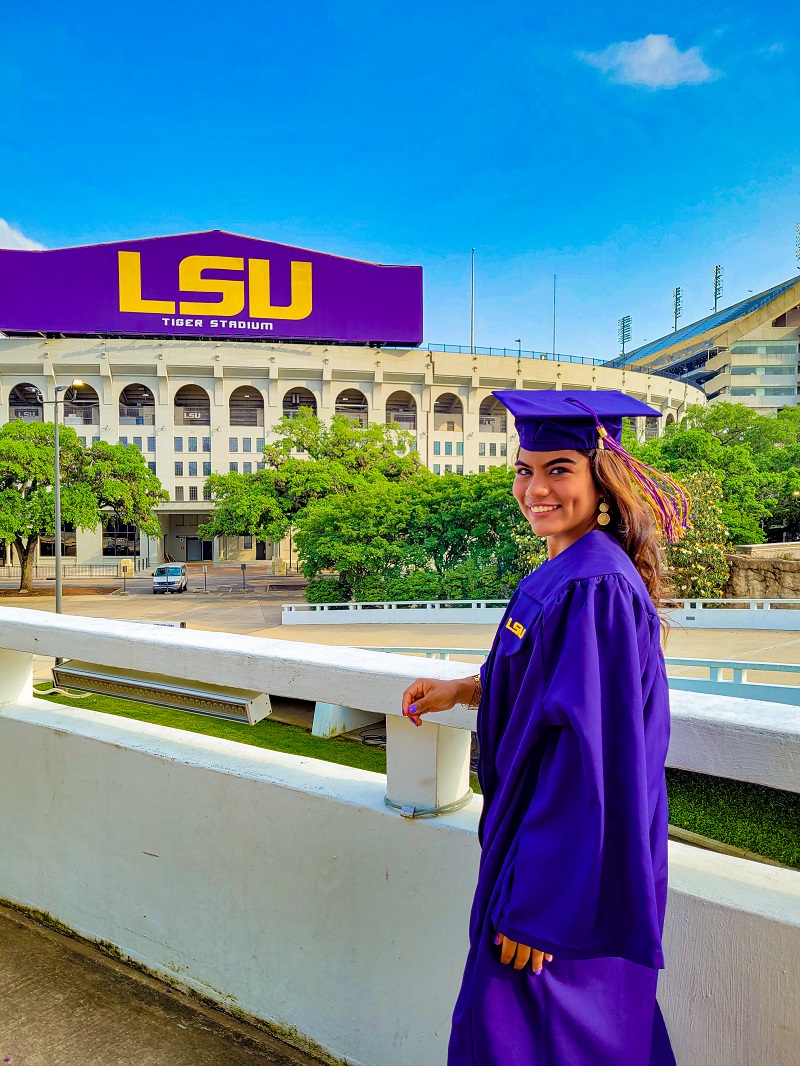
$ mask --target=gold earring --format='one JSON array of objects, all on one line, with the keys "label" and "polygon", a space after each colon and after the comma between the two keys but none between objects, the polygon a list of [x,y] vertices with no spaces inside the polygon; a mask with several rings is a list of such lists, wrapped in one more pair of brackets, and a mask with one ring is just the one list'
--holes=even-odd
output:
[{"label": "gold earring", "polygon": [[603,500],[599,506],[599,513],[597,517],[598,525],[605,527],[610,523],[611,519],[609,512],[611,507]]}]

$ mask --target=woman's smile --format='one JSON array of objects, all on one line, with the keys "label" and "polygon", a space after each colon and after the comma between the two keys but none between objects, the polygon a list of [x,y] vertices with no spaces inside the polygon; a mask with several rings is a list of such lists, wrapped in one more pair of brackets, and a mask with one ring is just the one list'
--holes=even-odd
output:
[{"label": "woman's smile", "polygon": [[529,504],[528,509],[531,514],[545,514],[559,508],[560,504]]}]

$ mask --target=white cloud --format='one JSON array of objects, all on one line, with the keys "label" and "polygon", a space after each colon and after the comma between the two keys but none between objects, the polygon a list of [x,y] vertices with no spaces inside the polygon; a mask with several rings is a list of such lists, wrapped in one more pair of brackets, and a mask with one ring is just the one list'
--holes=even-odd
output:
[{"label": "white cloud", "polygon": [[714,79],[718,74],[706,64],[698,47],[693,47],[681,52],[672,38],[662,34],[651,34],[639,40],[631,42],[618,42],[597,53],[579,53],[579,57],[585,62],[608,75],[611,81],[622,84],[652,88],[671,88],[684,84],[698,84]]},{"label": "white cloud", "polygon": [[40,250],[44,248],[44,245],[25,236],[21,231],[10,224],[4,219],[0,217],[0,248],[23,250]]}]

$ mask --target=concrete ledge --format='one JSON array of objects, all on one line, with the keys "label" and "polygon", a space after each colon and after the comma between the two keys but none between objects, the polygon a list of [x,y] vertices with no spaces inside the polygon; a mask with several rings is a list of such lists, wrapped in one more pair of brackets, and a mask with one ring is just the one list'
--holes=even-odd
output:
[{"label": "concrete ledge", "polygon": [[[46,912],[84,936],[113,943],[127,956],[225,1006],[300,1033],[357,1066],[443,1065],[450,1017],[466,952],[467,924],[478,861],[477,825],[481,801],[448,818],[411,823],[383,807],[383,776],[83,710],[32,701],[7,707],[0,716],[0,897]],[[659,991],[681,1066],[792,1066],[800,1039],[800,874],[671,844],[666,946],[669,965]],[[412,1000],[398,991],[414,986]]]}]

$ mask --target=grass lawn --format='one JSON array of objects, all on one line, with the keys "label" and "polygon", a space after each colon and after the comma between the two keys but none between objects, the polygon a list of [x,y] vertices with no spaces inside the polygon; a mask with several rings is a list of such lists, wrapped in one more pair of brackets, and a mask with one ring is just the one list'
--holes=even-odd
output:
[{"label": "grass lawn", "polygon": [[[667,770],[667,779],[671,824],[749,850],[800,870],[800,795],[755,785],[676,770]],[[384,774],[386,770],[385,750],[347,740],[314,738],[306,729],[265,719],[254,727],[181,711],[109,697],[92,695],[78,701],[59,696],[43,696],[54,703],[76,706],[253,745],[259,747],[351,766]],[[476,778],[473,774],[472,787],[479,792]]]}]

